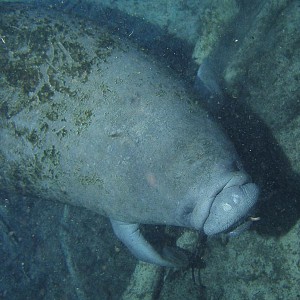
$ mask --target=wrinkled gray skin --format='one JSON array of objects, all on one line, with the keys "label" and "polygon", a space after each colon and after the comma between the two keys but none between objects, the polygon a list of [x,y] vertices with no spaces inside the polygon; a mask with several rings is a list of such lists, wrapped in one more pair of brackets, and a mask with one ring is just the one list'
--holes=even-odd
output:
[{"label": "wrinkled gray skin", "polygon": [[[177,264],[171,258],[162,256],[144,239],[139,230],[139,224],[161,224],[188,227],[204,231],[208,236],[224,231],[246,216],[257,200],[259,190],[243,169],[232,143],[211,118],[197,104],[192,104],[190,95],[186,92],[184,84],[151,57],[143,53],[125,41],[119,41],[121,46],[115,48],[110,56],[104,61],[98,61],[86,83],[65,80],[70,87],[81,91],[73,98],[61,92],[55,92],[51,102],[61,105],[61,114],[57,119],[46,117],[50,107],[49,103],[38,102],[10,117],[1,115],[0,139],[1,169],[0,187],[8,193],[20,193],[47,199],[61,201],[84,207],[109,217],[116,234],[137,258],[152,263],[164,266],[173,266]],[[74,120],[79,113],[86,110],[92,111],[91,118],[80,127]],[[21,131],[31,133],[34,129],[37,137],[29,139],[27,135],[15,134]],[[10,99],[8,94],[6,101],[16,101],[16,95]],[[65,134],[59,134],[63,128]],[[42,128],[47,123],[47,130]]]}]

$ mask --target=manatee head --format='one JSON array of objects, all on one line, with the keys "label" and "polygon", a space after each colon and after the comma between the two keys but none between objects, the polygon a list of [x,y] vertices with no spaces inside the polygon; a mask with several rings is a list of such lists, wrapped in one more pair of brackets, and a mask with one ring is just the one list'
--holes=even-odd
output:
[{"label": "manatee head", "polygon": [[248,175],[242,170],[233,172],[229,172],[226,176],[222,176],[224,180],[215,181],[212,187],[206,187],[203,194],[203,187],[193,189],[192,193],[189,194],[189,201],[185,201],[185,207],[181,208],[180,218],[185,224],[185,225],[199,230],[203,230],[205,234],[212,235],[226,231],[237,225],[240,225],[243,220],[247,219],[258,199],[259,189],[256,184],[253,183]]}]

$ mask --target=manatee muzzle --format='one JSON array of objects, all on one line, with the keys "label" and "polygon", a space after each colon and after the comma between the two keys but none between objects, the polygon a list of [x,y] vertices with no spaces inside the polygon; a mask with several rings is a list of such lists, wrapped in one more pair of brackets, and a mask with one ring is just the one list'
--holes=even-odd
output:
[{"label": "manatee muzzle", "polygon": [[225,231],[239,221],[247,216],[257,201],[259,192],[257,185],[253,183],[244,183],[246,184],[238,185],[228,186],[228,184],[218,193],[213,202],[208,216],[204,224],[203,229],[206,235],[211,235],[216,234]]}]

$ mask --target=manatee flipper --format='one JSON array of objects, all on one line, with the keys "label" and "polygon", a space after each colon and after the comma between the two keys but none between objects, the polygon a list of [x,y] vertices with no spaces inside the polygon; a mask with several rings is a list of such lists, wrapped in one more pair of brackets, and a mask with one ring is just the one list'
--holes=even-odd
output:
[{"label": "manatee flipper", "polygon": [[201,96],[205,106],[208,110],[212,113],[218,112],[224,105],[224,101],[225,101],[223,93],[221,88],[220,79],[212,61],[209,58],[204,59],[199,68],[195,80],[194,88]]},{"label": "manatee flipper", "polygon": [[170,259],[162,257],[151,245],[148,241],[144,238],[139,229],[139,224],[133,223],[128,223],[111,219],[110,219],[113,229],[116,235],[127,247],[134,256],[139,259],[146,262],[162,266],[172,267],[176,267],[182,264],[182,262],[176,261],[173,256],[170,256]]}]

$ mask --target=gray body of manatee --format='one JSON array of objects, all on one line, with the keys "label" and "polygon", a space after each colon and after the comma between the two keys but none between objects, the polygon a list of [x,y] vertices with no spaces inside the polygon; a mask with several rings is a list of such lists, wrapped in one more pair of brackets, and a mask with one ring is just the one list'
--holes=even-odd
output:
[{"label": "gray body of manatee", "polygon": [[[171,71],[127,41],[112,36],[116,43],[110,46],[110,53],[103,59],[96,57],[92,68],[85,81],[78,82],[70,77],[65,84],[69,90],[77,90],[73,97],[62,89],[54,91],[49,101],[42,101],[34,90],[27,95],[30,103],[12,113],[1,113],[0,146],[1,172],[0,187],[7,193],[20,193],[45,199],[61,201],[86,208],[110,218],[116,234],[139,259],[160,265],[173,266],[174,262],[156,252],[140,233],[138,224],[162,224],[188,227],[203,231],[209,235],[221,232],[246,217],[258,198],[258,189],[243,169],[233,145],[219,127],[199,105],[194,104],[182,81],[173,76]],[[52,56],[52,68],[41,63],[38,67],[44,79],[54,70],[58,71],[63,62],[56,61]],[[9,103],[17,103],[20,93],[17,89],[7,94],[3,100]],[[96,48],[91,38],[82,39],[82,43],[89,44],[90,54]],[[54,47],[62,52],[66,50],[63,42],[57,42]],[[55,117],[51,113],[54,107],[60,107]],[[68,60],[66,53],[62,56]]]}]

